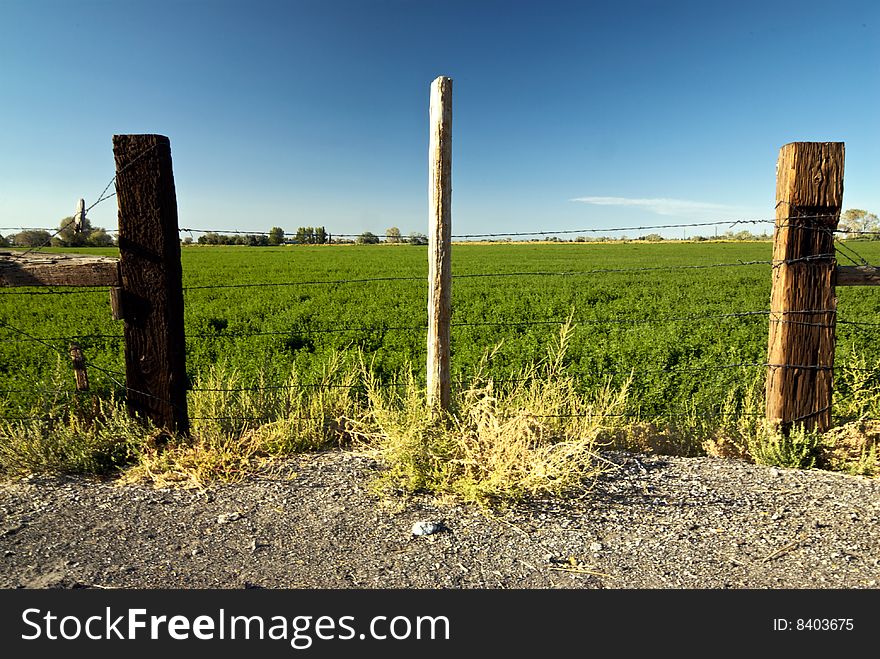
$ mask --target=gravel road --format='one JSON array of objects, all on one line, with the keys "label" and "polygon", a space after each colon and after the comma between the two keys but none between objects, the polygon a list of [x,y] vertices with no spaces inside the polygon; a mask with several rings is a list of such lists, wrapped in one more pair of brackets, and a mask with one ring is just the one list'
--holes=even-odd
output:
[{"label": "gravel road", "polygon": [[[496,511],[426,496],[376,497],[369,485],[380,466],[368,457],[343,450],[297,457],[284,462],[279,474],[235,484],[215,484],[203,491],[101,482],[80,478],[36,477],[0,484],[0,588],[275,588],[634,589],[812,588],[857,589],[880,587],[880,480],[828,472],[770,468],[724,458],[685,458],[614,453],[607,456],[616,466],[590,487],[570,498],[534,500]],[[438,522],[439,532],[414,537],[413,525],[420,521]]]}]

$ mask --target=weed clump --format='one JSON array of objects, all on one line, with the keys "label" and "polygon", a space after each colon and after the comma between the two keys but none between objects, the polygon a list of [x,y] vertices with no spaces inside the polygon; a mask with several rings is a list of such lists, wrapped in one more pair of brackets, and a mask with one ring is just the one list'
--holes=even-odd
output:
[{"label": "weed clump", "polygon": [[146,444],[159,433],[153,428],[140,423],[129,415],[123,404],[113,398],[106,400],[82,396],[68,406],[48,409],[37,409],[19,419],[8,420],[0,424],[0,474],[15,476],[37,473],[48,474],[81,474],[101,476],[117,473],[138,461]]},{"label": "weed clump", "polygon": [[607,385],[587,397],[578,393],[576,379],[565,375],[564,358],[572,328],[566,323],[545,361],[519,373],[515,378],[500,383],[485,375],[495,351],[486,354],[469,386],[456,392],[449,414],[432,414],[427,410],[423,392],[411,382],[401,391],[385,391],[368,380],[368,415],[351,424],[351,431],[361,447],[375,454],[388,467],[380,484],[381,488],[454,494],[466,500],[487,503],[538,495],[559,494],[582,487],[603,470],[604,461],[598,453],[620,421],[617,415],[625,406],[627,389],[613,390]]}]

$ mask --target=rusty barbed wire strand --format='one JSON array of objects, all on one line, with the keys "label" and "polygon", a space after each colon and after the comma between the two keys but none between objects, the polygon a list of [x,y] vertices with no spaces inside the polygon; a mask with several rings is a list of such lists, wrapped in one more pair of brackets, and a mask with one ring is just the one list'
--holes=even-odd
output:
[{"label": "rusty barbed wire strand", "polygon": [[[542,326],[563,325],[569,323],[575,328],[583,326],[630,325],[636,326],[685,322],[718,321],[743,318],[768,318],[768,322],[827,328],[835,326],[827,323],[817,323],[777,318],[771,316],[837,314],[835,309],[783,311],[758,310],[715,314],[693,314],[678,316],[586,318],[560,318],[531,320],[467,321],[449,324],[453,328]],[[280,337],[297,338],[314,334],[334,334],[352,332],[374,333],[393,332],[425,332],[428,326],[390,326],[380,325],[364,326],[360,325],[343,327],[320,327],[300,326],[285,330],[263,331],[240,331],[213,333],[206,332],[188,333],[185,339],[234,340],[255,337]],[[7,343],[30,342],[105,340],[116,341],[124,339],[124,334],[73,334],[65,336],[35,336],[17,331],[26,338],[6,338]],[[867,326],[880,326],[880,323],[837,318],[836,323],[840,325]],[[56,346],[47,346],[56,350]]]}]

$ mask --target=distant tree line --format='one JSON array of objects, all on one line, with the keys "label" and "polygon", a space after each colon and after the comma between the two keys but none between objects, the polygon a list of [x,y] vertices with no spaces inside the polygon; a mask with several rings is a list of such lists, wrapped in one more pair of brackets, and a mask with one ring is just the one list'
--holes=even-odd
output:
[{"label": "distant tree line", "polygon": [[[269,246],[269,237],[265,234],[238,234],[232,235],[215,232],[208,232],[199,236],[196,242],[201,245],[232,245],[255,246]],[[185,238],[183,243],[188,244]]]},{"label": "distant tree line", "polygon": [[367,230],[354,239],[333,236],[327,232],[324,226],[304,226],[298,228],[294,234],[287,234],[282,227],[274,227],[266,234],[224,234],[220,232],[207,232],[201,235],[195,240],[189,236],[185,237],[182,242],[186,245],[196,243],[202,245],[232,245],[261,246],[331,244],[360,244],[364,245],[385,243],[396,244],[427,245],[428,240],[426,235],[418,232],[412,232],[405,238],[397,227],[391,227],[386,230],[384,241],[378,236]]},{"label": "distant tree line", "polygon": [[[233,245],[256,246],[277,246],[287,244],[325,244],[330,242],[330,237],[323,226],[319,227],[299,227],[295,235],[288,240],[284,228],[275,226],[266,234],[262,233],[254,234],[225,234],[218,232],[207,232],[201,235],[195,242],[201,245]],[[190,236],[183,240],[184,244],[192,244],[193,240]]]},{"label": "distant tree line", "polygon": [[33,248],[45,246],[60,247],[110,247],[116,244],[112,235],[108,234],[104,228],[98,227],[93,227],[87,216],[84,220],[81,227],[75,227],[74,218],[70,216],[62,219],[59,224],[59,230],[53,233],[40,229],[26,230],[4,237],[0,235],[0,246],[9,246]]},{"label": "distant tree line", "polygon": [[[385,240],[369,231],[363,232],[354,240],[331,236],[323,226],[315,227],[298,227],[295,234],[289,237],[281,227],[273,227],[268,233],[242,234],[204,233],[195,241],[189,236],[183,239],[183,244],[218,245],[275,246],[287,244],[355,244],[367,245],[384,243],[395,244],[426,245],[429,241],[425,233],[413,232],[405,238],[398,227],[389,227],[385,232]],[[35,248],[43,246],[64,247],[111,247],[117,245],[114,237],[101,227],[94,227],[86,216],[80,228],[74,225],[73,217],[65,217],[60,221],[58,231],[53,233],[40,229],[25,230],[5,236],[0,235],[0,247],[16,247]],[[680,238],[666,238],[656,233],[630,238],[625,235],[619,237],[601,236],[578,236],[568,239],[555,236],[546,236],[533,238],[527,242],[593,242],[686,240],[694,242],[713,240],[770,240],[773,236],[767,233],[756,234],[746,230],[735,232],[729,230],[720,235],[708,236],[697,235]],[[852,239],[880,240],[880,220],[876,214],[862,209],[847,209],[840,217],[839,228],[845,232],[842,237]],[[512,242],[511,238],[485,239],[484,242]]]},{"label": "distant tree line", "polygon": [[[403,237],[398,227],[389,227],[385,233],[385,243],[390,244],[400,244],[425,245],[429,242],[427,238],[423,233],[414,232],[410,233],[408,237]],[[359,235],[356,241],[359,244],[378,244],[382,242],[380,238],[371,232],[367,231]]]}]

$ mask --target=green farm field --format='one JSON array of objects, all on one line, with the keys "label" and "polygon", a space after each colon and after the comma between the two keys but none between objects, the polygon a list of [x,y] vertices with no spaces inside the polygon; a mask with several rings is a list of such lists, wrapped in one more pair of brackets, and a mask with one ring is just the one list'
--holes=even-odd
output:
[{"label": "green farm field", "polygon": [[[493,353],[483,372],[501,381],[519,377],[526,366],[545,360],[564,320],[571,316],[574,328],[565,356],[565,367],[586,394],[607,384],[617,387],[629,382],[628,413],[651,419],[672,419],[681,414],[710,416],[761,391],[765,370],[770,282],[769,263],[771,242],[671,242],[459,244],[453,246],[453,322],[452,365],[454,382],[468,383],[486,354]],[[293,369],[304,383],[320,381],[321,369],[334,354],[361,355],[380,381],[391,384],[411,369],[418,381],[425,381],[427,247],[406,245],[263,247],[186,246],[182,249],[188,376],[197,389],[214,369],[239,376],[239,385],[269,386],[287,382]],[[122,323],[111,320],[107,289],[52,289],[65,294],[23,294],[36,289],[7,289],[0,292],[0,391],[0,405],[6,418],[35,413],[51,397],[54,405],[74,393],[67,353],[69,341],[77,340],[93,368],[89,373],[93,392],[108,396],[124,382]],[[870,287],[839,288],[836,395],[844,398],[856,381],[862,389],[875,386],[872,370],[880,361],[880,291]],[[870,262],[880,261],[880,243],[849,243]],[[116,254],[114,249],[77,249],[79,253]]]}]

